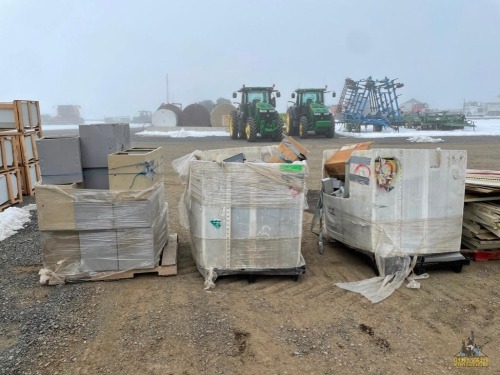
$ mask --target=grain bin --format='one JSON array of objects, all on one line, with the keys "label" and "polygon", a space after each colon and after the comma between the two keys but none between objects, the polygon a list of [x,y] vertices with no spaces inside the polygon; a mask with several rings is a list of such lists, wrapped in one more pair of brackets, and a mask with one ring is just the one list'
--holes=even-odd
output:
[{"label": "grain bin", "polygon": [[178,122],[178,118],[177,114],[173,111],[168,109],[160,109],[156,111],[155,111],[152,116],[152,125],[155,126],[164,127],[168,127],[177,126]]},{"label": "grain bin", "polygon": [[[217,276],[232,274],[255,274],[292,275],[297,276],[305,272],[305,263],[301,253],[302,226],[303,210],[306,203],[306,180],[308,169],[305,161],[290,163],[265,163],[276,147],[253,147],[206,151],[197,151],[173,161],[174,168],[186,183],[186,188],[181,199],[180,212],[181,222],[190,232],[192,254],[199,270],[205,279],[205,287],[212,287]],[[244,154],[246,162],[225,162],[223,161],[237,154]]]},{"label": "grain bin", "polygon": [[210,114],[210,118],[211,126],[214,127],[219,127],[228,126],[228,125],[227,121],[225,124],[224,120],[225,116],[229,116],[231,112],[236,110],[236,108],[231,104],[226,103],[222,103],[214,107]]},{"label": "grain bin", "polygon": [[203,105],[195,103],[187,106],[182,112],[181,118],[182,126],[188,126],[207,127],[211,126],[210,123],[210,113]]},{"label": "grain bin", "polygon": [[162,109],[169,110],[175,113],[177,117],[177,126],[182,126],[182,118],[181,120],[182,111],[181,107],[178,106],[174,104],[170,104],[164,103],[159,106],[158,110]]}]

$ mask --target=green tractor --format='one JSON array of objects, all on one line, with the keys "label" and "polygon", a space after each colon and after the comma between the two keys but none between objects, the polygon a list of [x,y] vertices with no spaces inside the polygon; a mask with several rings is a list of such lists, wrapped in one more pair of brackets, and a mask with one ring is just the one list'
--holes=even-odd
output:
[{"label": "green tractor", "polygon": [[[288,108],[286,116],[286,129],[287,135],[293,136],[298,135],[302,138],[307,138],[310,132],[314,131],[317,135],[324,135],[328,138],[333,138],[335,133],[335,126],[334,119],[330,111],[324,104],[324,94],[328,92],[325,88],[296,89],[294,93],[290,96],[297,99],[295,102],[289,101],[294,104]],[[334,91],[332,97],[336,96]]]},{"label": "green tractor", "polygon": [[[271,87],[248,87],[244,86],[237,92],[241,92],[241,101],[237,110],[231,112],[229,120],[229,131],[232,139],[245,139],[249,142],[255,142],[258,137],[263,138],[270,138],[274,141],[281,141],[283,137],[284,121],[276,110],[276,99],[273,94],[276,93],[276,97],[280,97],[280,92]],[[237,98],[237,93],[233,92],[233,98]]]}]

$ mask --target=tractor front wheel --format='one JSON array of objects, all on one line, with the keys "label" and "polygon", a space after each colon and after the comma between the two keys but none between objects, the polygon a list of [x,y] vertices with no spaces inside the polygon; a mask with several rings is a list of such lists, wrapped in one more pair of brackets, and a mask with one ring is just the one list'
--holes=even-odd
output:
[{"label": "tractor front wheel", "polygon": [[248,142],[255,142],[257,137],[257,127],[253,118],[254,117],[249,116],[246,123],[245,132],[246,138]]},{"label": "tractor front wheel", "polygon": [[281,142],[283,138],[284,121],[283,121],[282,117],[278,115],[276,121],[277,119],[277,128],[275,131],[272,136],[272,140],[277,142]]},{"label": "tractor front wheel", "polygon": [[334,136],[335,130],[335,126],[336,125],[332,124],[331,127],[326,130],[325,135],[326,138],[333,138]]},{"label": "tractor front wheel", "polygon": [[231,139],[238,139],[239,134],[238,123],[238,117],[236,112],[232,112],[229,119],[229,131]]},{"label": "tractor front wheel", "polygon": [[299,134],[302,139],[306,139],[308,136],[308,120],[306,116],[301,116],[299,120]]}]

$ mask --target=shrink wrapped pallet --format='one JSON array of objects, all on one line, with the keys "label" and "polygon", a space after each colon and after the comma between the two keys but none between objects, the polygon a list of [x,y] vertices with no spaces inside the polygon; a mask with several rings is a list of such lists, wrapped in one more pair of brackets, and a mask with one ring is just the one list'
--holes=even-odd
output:
[{"label": "shrink wrapped pallet", "polygon": [[108,191],[77,189],[74,184],[69,186],[37,185],[37,202],[44,266],[44,270],[54,276],[51,280],[73,281],[95,279],[104,279],[126,271],[141,269],[150,269],[158,265],[161,253],[168,240],[168,212],[163,183],[159,183],[148,189],[141,191]]},{"label": "shrink wrapped pallet", "polygon": [[[178,171],[180,176],[186,178],[186,189],[183,195],[180,215],[184,226],[190,230],[192,253],[198,268],[204,277],[206,286],[210,288],[218,275],[237,273],[302,274],[306,266],[301,254],[302,224],[303,210],[306,203],[306,187],[307,165],[305,161],[290,163],[265,163],[270,158],[276,147],[250,147],[224,150],[197,151],[173,162],[174,168]],[[222,162],[227,158],[240,153],[245,154],[246,162]]]},{"label": "shrink wrapped pallet", "polygon": [[[466,158],[466,151],[444,150],[375,149],[353,151],[346,164],[344,193],[341,197],[322,193],[324,230],[328,236],[349,246],[372,255],[376,260],[382,279],[372,285],[373,298],[376,302],[387,296],[378,283],[382,283],[385,276],[392,277],[396,276],[390,283],[384,284],[391,292],[402,283],[411,270],[411,257],[416,260],[416,256],[457,252],[460,250],[465,182]],[[323,165],[327,171],[325,161],[330,159],[335,150],[325,150],[323,156]],[[354,286],[364,289],[369,283]],[[353,286],[343,284],[348,289]]]}]

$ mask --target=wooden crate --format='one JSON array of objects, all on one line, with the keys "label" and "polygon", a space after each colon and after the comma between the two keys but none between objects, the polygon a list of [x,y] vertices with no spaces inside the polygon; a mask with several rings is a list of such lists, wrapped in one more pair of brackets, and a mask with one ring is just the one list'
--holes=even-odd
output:
[{"label": "wooden crate", "polygon": [[20,131],[20,127],[17,110],[16,106],[12,103],[0,103],[0,129],[7,130],[14,130],[18,132]]},{"label": "wooden crate", "polygon": [[38,161],[38,153],[37,149],[36,140],[40,138],[40,133],[36,131],[32,131],[17,135],[18,141],[18,148],[17,146],[19,164],[22,166],[26,166],[31,163]]},{"label": "wooden crate", "polygon": [[38,101],[26,100],[14,100],[13,103],[16,109],[19,124],[18,129],[23,133],[32,130],[37,130],[41,129],[41,121],[40,110]]},{"label": "wooden crate", "polygon": [[19,166],[18,153],[17,151],[18,147],[18,137],[13,135],[4,135],[0,132],[0,172],[3,172],[17,168]]},{"label": "wooden crate", "polygon": [[109,190],[143,190],[151,187],[163,179],[165,163],[164,162],[162,148],[140,148],[136,147],[108,155]]},{"label": "wooden crate", "polygon": [[35,186],[36,182],[41,180],[41,176],[39,162],[34,162],[24,166],[20,166],[22,185],[22,194],[24,195],[31,196],[35,195]]},{"label": "wooden crate", "polygon": [[6,208],[14,204],[19,203],[23,201],[21,190],[22,186],[21,181],[21,174],[19,169],[15,169],[7,172],[0,173],[0,211],[2,211]]}]

